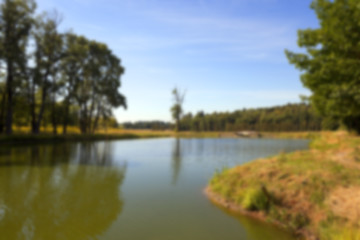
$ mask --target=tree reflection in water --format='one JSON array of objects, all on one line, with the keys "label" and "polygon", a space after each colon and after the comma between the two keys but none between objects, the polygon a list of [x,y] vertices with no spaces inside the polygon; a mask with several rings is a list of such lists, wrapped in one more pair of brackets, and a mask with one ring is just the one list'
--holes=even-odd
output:
[{"label": "tree reflection in water", "polygon": [[181,168],[182,157],[181,140],[178,138],[175,139],[173,150],[172,153],[172,165],[173,175],[172,184],[176,185],[179,175]]},{"label": "tree reflection in water", "polygon": [[93,239],[100,235],[109,228],[112,222],[116,220],[122,209],[124,203],[122,199],[120,189],[124,179],[126,170],[126,164],[113,166],[111,143],[92,143],[45,145],[35,145],[27,147],[19,147],[3,149],[0,154],[0,230],[2,239]]}]

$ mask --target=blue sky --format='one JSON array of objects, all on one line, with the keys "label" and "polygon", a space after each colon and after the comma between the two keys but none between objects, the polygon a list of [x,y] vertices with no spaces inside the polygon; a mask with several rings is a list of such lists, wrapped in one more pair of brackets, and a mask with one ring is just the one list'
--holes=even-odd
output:
[{"label": "blue sky", "polygon": [[107,44],[121,60],[126,72],[122,79],[121,92],[127,96],[129,107],[127,111],[120,109],[113,111],[119,122],[142,120],[171,120],[169,109],[172,103],[171,90],[176,86],[187,91],[184,107],[185,111],[194,113],[200,110],[207,112],[219,111],[232,111],[237,109],[278,105],[299,101],[299,95],[309,95],[308,90],[304,89],[299,79],[299,72],[288,63],[283,49],[297,50],[297,29],[317,26],[316,16],[309,6],[312,0],[100,0],[38,0],[38,12],[56,9],[63,15],[62,30],[69,30]]}]

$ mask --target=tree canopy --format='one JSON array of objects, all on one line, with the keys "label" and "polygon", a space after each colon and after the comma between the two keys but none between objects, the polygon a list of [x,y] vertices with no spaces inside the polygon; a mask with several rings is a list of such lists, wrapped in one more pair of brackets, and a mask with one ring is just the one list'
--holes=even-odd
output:
[{"label": "tree canopy", "polygon": [[354,130],[360,133],[360,4],[358,0],[316,0],[312,2],[311,7],[315,12],[319,20],[319,28],[299,30],[298,35],[298,45],[307,51],[304,53],[294,53],[290,51],[285,51],[289,61],[302,71],[301,80],[305,86],[312,91],[311,102],[322,115],[333,120],[339,121],[349,129]]}]

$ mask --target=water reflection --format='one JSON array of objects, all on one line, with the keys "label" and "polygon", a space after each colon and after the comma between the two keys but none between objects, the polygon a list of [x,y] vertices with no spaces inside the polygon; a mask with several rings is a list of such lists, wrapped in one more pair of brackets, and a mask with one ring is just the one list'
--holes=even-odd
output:
[{"label": "water reflection", "polygon": [[114,160],[113,149],[114,151],[112,142],[102,142],[98,143],[90,142],[86,142],[78,145],[79,151],[78,149],[79,157],[78,155],[79,163],[80,164],[94,165],[103,166],[111,166],[115,164]]},{"label": "water reflection", "polygon": [[124,204],[120,190],[125,176],[126,164],[112,167],[111,144],[107,143],[98,144],[94,143],[82,143],[77,144],[40,145],[36,146],[11,148],[6,150],[2,149],[0,157],[2,167],[0,167],[0,225],[1,239],[94,239],[108,229],[121,212]]},{"label": "water reflection", "polygon": [[181,140],[178,138],[176,138],[174,144],[172,152],[172,165],[173,175],[172,184],[175,185],[177,183],[179,175],[181,168],[182,157]]},{"label": "water reflection", "polygon": [[92,165],[103,166],[110,166],[114,165],[113,152],[113,142],[83,142],[78,144],[70,143],[65,143],[49,145],[35,145],[23,146],[1,147],[0,150],[0,166],[52,166],[71,163],[72,164]]},{"label": "water reflection", "polygon": [[[66,143],[51,145],[12,146],[0,147],[0,239],[56,239],[82,239],[155,239],[176,240],[180,239],[213,240],[223,239],[232,240],[238,239],[257,240],[271,239],[286,240],[293,239],[275,228],[245,219],[229,217],[210,204],[202,191],[216,170],[226,166],[234,166],[261,157],[275,154],[282,149],[288,150],[306,148],[307,143],[296,141],[269,140],[215,139],[153,139],[148,140],[101,142]],[[128,159],[129,165],[124,164],[123,158]],[[126,182],[123,181],[126,173]]]}]

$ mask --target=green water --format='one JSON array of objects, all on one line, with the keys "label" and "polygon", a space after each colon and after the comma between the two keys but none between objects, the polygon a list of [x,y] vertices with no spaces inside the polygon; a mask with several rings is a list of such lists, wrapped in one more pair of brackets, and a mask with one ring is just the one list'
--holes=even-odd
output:
[{"label": "green water", "polygon": [[203,240],[290,240],[295,238],[273,226],[244,217],[235,216],[214,206],[201,192],[216,170],[241,164],[257,158],[276,154],[282,151],[291,151],[307,148],[308,142],[301,140],[228,139],[156,139],[150,140],[116,141],[87,143],[71,143],[13,146],[5,145],[0,147],[0,239],[12,240],[21,239],[58,240],[105,239],[154,240],[182,240],[186,239]]}]

